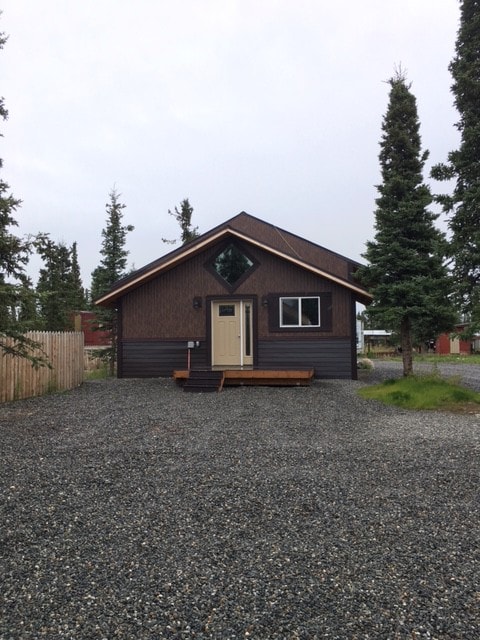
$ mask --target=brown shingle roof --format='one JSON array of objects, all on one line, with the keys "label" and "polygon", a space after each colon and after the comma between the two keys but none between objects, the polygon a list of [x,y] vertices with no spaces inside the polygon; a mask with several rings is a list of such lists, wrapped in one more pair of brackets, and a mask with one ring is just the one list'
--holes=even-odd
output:
[{"label": "brown shingle roof", "polygon": [[109,305],[126,293],[153,278],[166,269],[170,269],[211,244],[228,235],[239,237],[298,265],[345,286],[355,292],[359,301],[368,303],[372,298],[365,288],[352,278],[352,274],[360,264],[298,236],[248,214],[242,212],[193,240],[143,267],[114,284],[110,291],[97,300],[95,304]]}]

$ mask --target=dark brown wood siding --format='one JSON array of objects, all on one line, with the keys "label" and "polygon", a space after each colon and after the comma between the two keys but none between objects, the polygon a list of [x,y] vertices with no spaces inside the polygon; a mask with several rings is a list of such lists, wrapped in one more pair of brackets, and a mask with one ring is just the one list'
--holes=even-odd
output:
[{"label": "dark brown wood siding", "polygon": [[[260,340],[257,346],[258,351],[256,369],[314,369],[316,378],[351,378],[356,376],[352,368],[350,339],[342,339]],[[141,341],[127,341],[119,344],[123,364],[122,377],[170,377],[174,370],[186,369],[188,362],[187,343],[183,341],[159,341],[153,340]],[[208,367],[208,359],[205,344],[191,350],[191,368],[200,369]]]},{"label": "dark brown wood siding", "polygon": [[[247,297],[258,300],[258,325],[256,329],[258,339],[271,338],[275,333],[269,325],[269,308],[261,305],[262,299],[273,293],[280,295],[326,293],[331,293],[331,314],[332,324],[328,332],[328,337],[345,337],[351,335],[351,295],[345,288],[313,274],[254,246],[244,247],[255,260],[257,267],[237,288],[230,292],[207,267],[218,252],[219,247],[214,247],[173,268],[122,297],[122,339],[184,340],[191,339],[205,340],[208,334],[206,307],[206,298],[218,296]],[[278,332],[282,339],[298,337],[299,331],[283,332]],[[201,308],[194,309],[192,300],[196,297],[202,300]],[[319,330],[317,335],[325,338],[325,331]]]},{"label": "dark brown wood siding", "polygon": [[258,361],[257,368],[262,369],[314,369],[316,378],[343,378],[350,379],[356,375],[352,370],[351,351],[351,341],[347,338],[342,339],[322,339],[314,340],[310,339],[270,340],[259,340],[258,345]]},{"label": "dark brown wood siding", "polygon": [[[123,365],[120,377],[130,378],[135,377],[170,377],[174,370],[180,370],[187,369],[188,363],[187,341],[163,341],[150,340],[146,341],[126,341],[118,344]],[[207,367],[205,344],[190,350],[191,368],[202,369]]]}]

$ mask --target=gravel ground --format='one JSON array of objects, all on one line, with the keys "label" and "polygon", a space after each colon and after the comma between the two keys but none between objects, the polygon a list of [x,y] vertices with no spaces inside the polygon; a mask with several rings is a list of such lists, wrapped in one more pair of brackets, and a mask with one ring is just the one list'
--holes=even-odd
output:
[{"label": "gravel ground", "polygon": [[[317,381],[309,388],[229,388],[218,394],[186,394],[168,380],[117,380],[89,382],[74,391],[0,406],[1,452],[0,483],[0,639],[159,639],[163,638],[346,639],[456,638],[477,640],[480,635],[479,478],[480,416],[427,412],[407,412],[358,398],[355,391],[366,382],[392,375],[392,369],[382,364],[360,381]],[[472,370],[480,383],[480,367]]]}]

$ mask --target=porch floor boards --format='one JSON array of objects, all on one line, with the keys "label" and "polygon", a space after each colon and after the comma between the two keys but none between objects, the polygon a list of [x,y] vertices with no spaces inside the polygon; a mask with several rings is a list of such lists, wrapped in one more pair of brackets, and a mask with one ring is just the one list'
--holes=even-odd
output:
[{"label": "porch floor boards", "polygon": [[[259,386],[309,386],[314,376],[314,369],[292,370],[271,370],[235,369],[223,369],[224,377],[223,386],[240,386],[244,385]],[[189,378],[189,370],[175,370],[172,377],[177,383],[182,384]]]}]

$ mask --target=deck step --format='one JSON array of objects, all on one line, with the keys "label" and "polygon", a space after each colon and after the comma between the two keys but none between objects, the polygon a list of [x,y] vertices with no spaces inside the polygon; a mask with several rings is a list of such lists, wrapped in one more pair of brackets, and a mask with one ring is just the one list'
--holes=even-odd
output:
[{"label": "deck step", "polygon": [[187,392],[212,392],[219,391],[222,389],[224,381],[224,371],[195,370],[191,370],[183,386],[183,390]]},{"label": "deck step", "polygon": [[224,375],[223,386],[241,386],[245,385],[256,386],[309,386],[314,378],[315,371],[313,369],[298,369],[294,370],[280,369],[262,370],[264,369],[247,369],[243,370],[235,369],[226,369],[223,371],[215,371],[203,370],[199,371],[177,370],[173,371],[173,378],[177,383],[182,384],[186,383],[190,378],[193,373],[194,379],[208,378],[216,373]]}]

